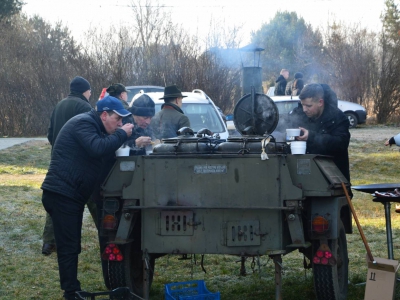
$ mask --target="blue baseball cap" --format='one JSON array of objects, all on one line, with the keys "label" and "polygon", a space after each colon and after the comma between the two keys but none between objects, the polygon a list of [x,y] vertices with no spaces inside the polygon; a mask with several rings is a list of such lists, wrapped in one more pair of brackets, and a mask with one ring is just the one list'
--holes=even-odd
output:
[{"label": "blue baseball cap", "polygon": [[97,111],[101,112],[104,111],[113,111],[117,114],[122,117],[125,117],[131,115],[131,114],[132,113],[125,109],[124,108],[120,100],[114,97],[110,96],[106,96],[101,100],[98,101],[96,105]]}]

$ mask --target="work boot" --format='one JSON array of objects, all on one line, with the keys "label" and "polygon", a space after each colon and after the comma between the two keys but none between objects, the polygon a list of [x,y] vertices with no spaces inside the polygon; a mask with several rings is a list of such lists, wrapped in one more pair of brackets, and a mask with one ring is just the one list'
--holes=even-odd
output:
[{"label": "work boot", "polygon": [[51,244],[45,243],[44,245],[43,243],[42,250],[42,254],[47,256],[51,254],[52,252],[56,252],[56,246],[55,244]]}]

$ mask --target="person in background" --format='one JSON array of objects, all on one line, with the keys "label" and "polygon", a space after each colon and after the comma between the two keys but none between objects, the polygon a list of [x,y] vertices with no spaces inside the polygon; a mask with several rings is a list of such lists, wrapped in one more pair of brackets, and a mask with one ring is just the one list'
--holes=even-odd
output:
[{"label": "person in background", "polygon": [[296,138],[296,140],[307,142],[306,153],[315,154],[328,155],[333,156],[333,160],[346,179],[350,182],[349,160],[348,149],[350,139],[349,124],[348,119],[343,112],[336,107],[328,103],[324,98],[324,88],[319,84],[307,84],[303,89],[299,96],[303,110],[296,108],[288,115],[292,124],[292,128],[301,128],[302,135]]},{"label": "person in background", "polygon": [[[128,92],[126,88],[123,84],[119,83],[114,83],[108,87],[106,91],[109,95],[116,98],[120,100],[124,108],[127,110],[129,109],[128,98]],[[123,124],[129,123],[133,123],[133,119],[131,115],[128,116],[123,118]]]},{"label": "person in background", "polygon": [[285,91],[287,83],[287,80],[289,76],[289,72],[287,69],[283,69],[280,71],[280,75],[276,81],[275,85],[274,94],[276,96],[278,96],[285,95]]},{"label": "person in background", "polygon": [[[385,141],[384,145],[390,147],[395,144],[395,145],[400,147],[400,134],[398,134]],[[396,213],[400,213],[400,203],[396,203],[395,208]]]},{"label": "person in background", "polygon": [[154,133],[155,138],[160,139],[171,138],[177,136],[177,132],[180,128],[185,127],[190,127],[190,122],[188,117],[184,115],[183,111],[181,110],[182,104],[182,99],[185,97],[176,85],[174,85],[165,87],[164,96],[159,99],[164,99],[164,103],[161,108],[161,110],[154,117],[151,122],[151,126]]},{"label": "person in background", "polygon": [[87,113],[80,114],[72,118],[62,127],[52,149],[52,155],[49,168],[41,188],[43,190],[42,199],[43,206],[50,215],[52,220],[57,248],[57,254],[61,288],[64,292],[64,299],[75,299],[75,292],[81,290],[80,282],[77,278],[78,262],[78,256],[81,251],[81,235],[84,206],[93,192],[103,164],[103,159],[116,151],[128,138],[132,134],[133,124],[122,125],[122,118],[132,114],[125,110],[119,100],[110,95],[97,102],[97,111],[93,110]]},{"label": "person in background", "polygon": [[294,96],[298,96],[301,92],[304,87],[304,81],[301,79],[297,79],[293,82],[292,89],[292,94],[290,95]]},{"label": "person in background", "polygon": [[[92,108],[89,102],[89,99],[91,95],[91,87],[89,82],[81,76],[75,76],[70,83],[70,94],[56,105],[51,116],[47,137],[52,148],[61,129],[67,121],[76,115],[90,111]],[[54,236],[53,225],[50,215],[46,212],[46,219],[43,231],[43,239],[42,254],[49,255],[56,250],[56,245]],[[95,204],[90,200],[87,205],[94,221],[97,224]]]},{"label": "person in background", "polygon": [[[300,72],[296,72],[294,76],[294,79],[288,82],[285,89],[285,95],[293,95],[292,90],[293,90],[293,86],[294,82],[298,79],[302,79],[303,80],[303,74]],[[304,82],[303,81],[303,86],[304,86]],[[301,93],[296,94],[298,95]]]},{"label": "person in background", "polygon": [[126,144],[132,148],[136,154],[145,154],[145,148],[152,145],[151,143],[153,136],[151,125],[150,127],[151,121],[155,114],[155,104],[153,100],[147,95],[143,94],[134,101],[129,109],[132,114],[133,118],[134,129],[131,136],[128,140]]}]

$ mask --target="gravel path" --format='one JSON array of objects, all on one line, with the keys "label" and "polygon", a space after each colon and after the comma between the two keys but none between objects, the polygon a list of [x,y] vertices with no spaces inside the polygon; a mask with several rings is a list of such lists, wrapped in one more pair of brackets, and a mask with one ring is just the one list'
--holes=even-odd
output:
[{"label": "gravel path", "polygon": [[383,141],[381,142],[383,143],[388,139],[397,134],[400,133],[400,128],[398,127],[388,127],[384,126],[380,127],[375,127],[369,126],[367,127],[363,127],[352,129],[350,131],[351,135],[351,139],[358,140]]}]

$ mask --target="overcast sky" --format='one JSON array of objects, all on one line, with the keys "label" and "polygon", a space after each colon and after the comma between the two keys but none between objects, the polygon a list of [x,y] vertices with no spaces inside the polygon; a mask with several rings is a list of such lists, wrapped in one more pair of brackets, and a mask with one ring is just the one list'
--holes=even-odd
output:
[{"label": "overcast sky", "polygon": [[[189,0],[160,0],[159,4],[165,4],[167,10],[171,10],[173,14],[173,22],[182,23],[193,33],[198,29],[201,33],[207,31],[210,18],[220,21],[228,27],[239,25],[243,26],[242,33],[242,46],[250,41],[250,32],[259,29],[263,23],[268,22],[272,19],[277,11],[294,11],[305,19],[306,23],[311,23],[315,28],[325,26],[328,20],[339,20],[350,24],[359,23],[366,27],[376,30],[380,27],[380,15],[384,8],[384,0],[257,0],[203,0],[199,1]],[[79,40],[91,24],[97,27],[112,23],[116,25],[125,24],[133,14],[129,7],[131,0],[24,0],[23,12],[31,16],[35,14],[52,23],[60,20],[70,29],[72,34]]]}]

